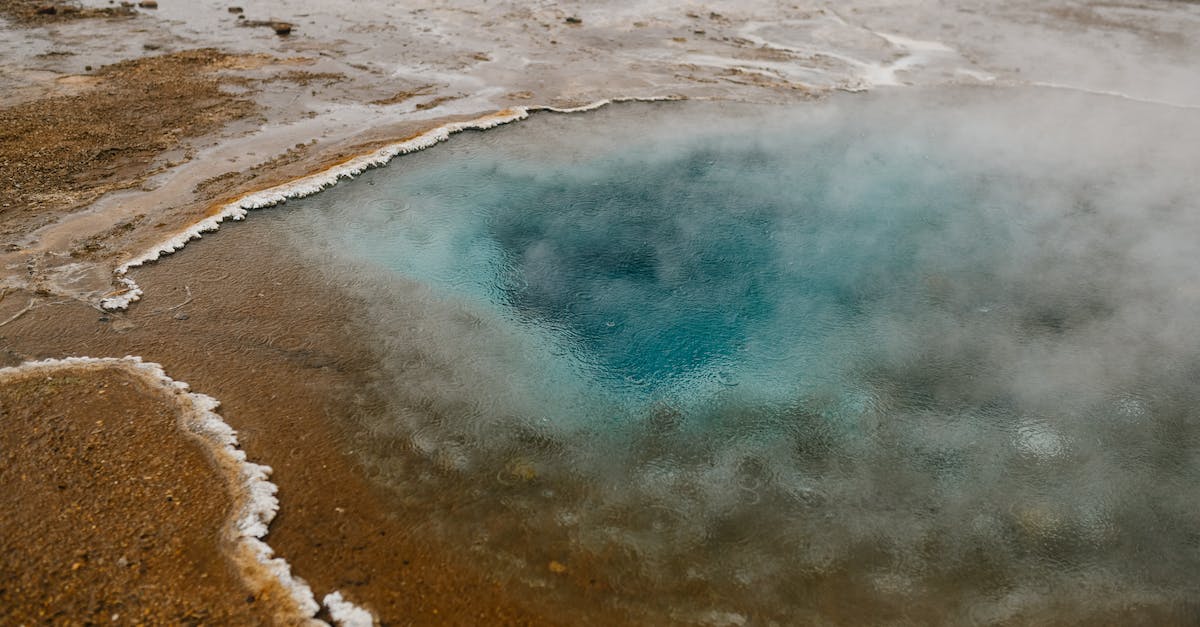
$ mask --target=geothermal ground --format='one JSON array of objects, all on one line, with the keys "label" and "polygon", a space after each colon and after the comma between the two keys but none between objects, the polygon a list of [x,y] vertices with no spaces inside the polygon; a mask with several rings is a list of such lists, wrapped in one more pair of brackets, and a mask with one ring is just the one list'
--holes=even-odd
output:
[{"label": "geothermal ground", "polygon": [[[423,519],[420,502],[397,505],[358,455],[361,441],[338,426],[382,402],[370,394],[373,363],[349,321],[363,303],[329,297],[337,286],[304,268],[285,245],[256,233],[254,213],[170,257],[140,266],[242,211],[313,191],[398,154],[446,139],[446,130],[517,120],[535,108],[580,109],[608,100],[705,100],[800,106],[838,93],[913,89],[1046,90],[1140,103],[1139,112],[1199,110],[1200,6],[1193,2],[849,2],[843,3],[699,2],[256,2],[60,3],[7,0],[0,3],[0,364],[18,368],[0,371],[0,474],[7,489],[0,521],[0,623],[66,622],[231,623],[334,621],[416,624],[740,623],[755,616],[647,613],[654,596],[605,578],[603,564],[567,563],[557,549],[525,538],[544,577],[537,586],[497,575],[491,564]],[[237,444],[191,431],[192,397],[163,382],[165,375],[220,401],[219,416],[238,432]],[[820,595],[823,621],[863,622],[833,582]],[[27,365],[38,360],[130,355],[162,365],[166,375],[137,369],[128,361]],[[269,465],[278,500],[244,477],[256,468],[236,459],[242,450],[251,463]],[[250,511],[265,528],[238,531]]]}]

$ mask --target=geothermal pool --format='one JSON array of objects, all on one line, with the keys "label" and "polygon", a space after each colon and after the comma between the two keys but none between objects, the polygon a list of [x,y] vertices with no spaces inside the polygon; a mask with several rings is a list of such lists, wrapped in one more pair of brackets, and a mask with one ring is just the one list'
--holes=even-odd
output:
[{"label": "geothermal pool", "polygon": [[1195,172],[1196,112],[1043,90],[966,89],[845,95],[793,107],[690,103],[616,105],[588,114],[541,114],[501,129],[465,135],[263,216],[342,296],[361,303],[360,333],[378,361],[377,376],[354,426],[364,466],[396,495],[396,509],[420,509],[423,524],[462,541],[514,581],[544,591],[574,584],[602,586],[611,603],[680,622],[917,620],[998,621],[1055,617],[1071,621],[1149,608],[1168,618],[1194,618],[1200,593],[1200,351],[1200,219]]}]

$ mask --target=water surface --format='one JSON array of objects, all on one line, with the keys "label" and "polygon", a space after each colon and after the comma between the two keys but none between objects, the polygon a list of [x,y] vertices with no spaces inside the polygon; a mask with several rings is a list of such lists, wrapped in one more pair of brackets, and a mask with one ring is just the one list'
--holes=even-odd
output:
[{"label": "water surface", "polygon": [[787,108],[700,104],[623,105],[584,115],[541,114],[510,127],[465,135],[265,216],[342,296],[362,301],[361,334],[375,347],[379,373],[357,425],[364,463],[397,497],[397,507],[433,512],[423,524],[462,542],[534,591],[574,585],[605,592],[604,603],[626,604],[682,622],[924,620],[979,621],[1093,618],[1143,612],[1182,621],[1194,616],[1200,551],[1200,417],[1197,413],[1199,239],[1193,152],[1200,124],[1193,112],[1050,92],[977,90],[864,94]]}]

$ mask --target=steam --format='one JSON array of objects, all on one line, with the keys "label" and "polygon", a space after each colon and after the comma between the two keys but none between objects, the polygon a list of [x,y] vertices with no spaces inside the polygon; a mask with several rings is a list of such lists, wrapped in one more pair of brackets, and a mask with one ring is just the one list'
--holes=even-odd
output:
[{"label": "steam", "polygon": [[[548,116],[431,151],[301,202],[297,241],[364,305],[364,331],[379,345],[379,393],[387,407],[362,418],[373,445],[368,459],[400,493],[416,498],[447,481],[483,482],[504,498],[475,493],[446,511],[475,512],[568,540],[580,554],[621,555],[614,573],[668,593],[702,582],[728,600],[712,611],[795,618],[827,580],[862,592],[870,607],[921,608],[944,619],[997,621],[1060,612],[1072,619],[1140,604],[1174,617],[1197,592],[1192,575],[1200,564],[1200,418],[1197,414],[1200,335],[1200,239],[1194,162],[1200,122],[1192,111],[1045,90],[974,90],[868,94],[786,109],[690,105],[618,107],[581,118]],[[453,525],[484,535],[465,515]]]}]

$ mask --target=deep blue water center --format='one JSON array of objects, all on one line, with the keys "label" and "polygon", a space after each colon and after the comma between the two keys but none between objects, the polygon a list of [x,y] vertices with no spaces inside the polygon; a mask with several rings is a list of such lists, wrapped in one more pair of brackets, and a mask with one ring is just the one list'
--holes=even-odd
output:
[{"label": "deep blue water center", "polygon": [[[823,189],[822,172],[787,153],[781,154],[740,146],[721,152],[705,148],[665,162],[646,163],[620,159],[590,164],[593,174],[585,178],[552,171],[547,181],[505,172],[481,178],[480,193],[453,198],[483,214],[487,228],[478,235],[499,246],[505,304],[532,320],[560,328],[570,341],[595,356],[602,377],[643,383],[653,390],[717,364],[726,378],[753,338],[754,333],[784,333],[777,341],[813,341],[832,325],[851,321],[864,302],[884,289],[878,275],[909,264],[920,239],[913,229],[935,230],[936,218],[919,197],[884,199],[870,193],[830,209]],[[880,163],[864,176],[878,176],[878,185],[892,184],[905,163]],[[804,299],[803,308],[789,311],[794,327],[769,326],[791,296]],[[884,234],[865,223],[898,221],[899,231]],[[869,243],[862,241],[863,232],[873,235]]]},{"label": "deep blue water center", "polygon": [[[712,584],[735,611],[763,611],[783,622],[798,622],[796,608],[821,605],[798,592],[826,575],[861,591],[845,598],[969,607],[945,622],[1021,620],[1026,608],[1072,608],[1071,616],[1145,602],[1165,607],[1198,594],[1191,575],[1200,565],[1200,388],[1200,294],[1190,279],[1200,273],[1200,188],[1191,173],[1200,130],[1194,111],[1038,90],[908,90],[785,107],[685,104],[616,106],[585,115],[541,114],[502,129],[467,134],[289,206],[275,217],[300,254],[317,262],[332,286],[362,306],[358,327],[375,366],[373,393],[386,401],[362,419],[368,461],[401,494],[447,500],[445,519],[473,539],[502,536],[495,526],[509,520],[514,537],[558,538],[581,553],[628,556],[621,574],[652,586]],[[462,478],[470,488],[443,489],[429,466]],[[525,555],[504,563],[546,563]]]},{"label": "deep blue water center", "polygon": [[[450,297],[466,299],[543,335],[568,355],[576,373],[636,404],[646,400],[694,396],[707,385],[732,386],[754,377],[763,387],[790,386],[827,377],[829,368],[817,365],[809,375],[778,377],[777,359],[814,360],[834,349],[825,344],[837,333],[869,331],[859,327],[876,303],[913,288],[921,274],[971,271],[1005,236],[1005,227],[974,203],[971,171],[947,172],[946,165],[906,145],[847,155],[844,142],[799,136],[796,142],[752,135],[732,144],[707,138],[677,141],[660,152],[603,152],[556,161],[552,152],[518,160],[470,158],[451,165],[437,158],[414,164],[380,192],[393,197],[374,200],[344,233],[346,246],[402,275],[416,278]],[[970,246],[944,233],[949,217],[956,228],[973,227]],[[950,269],[927,266],[966,252]]]},{"label": "deep blue water center", "polygon": [[491,182],[504,190],[502,201],[482,209],[491,216],[486,235],[499,245],[505,266],[512,270],[504,282],[504,302],[525,317],[561,327],[570,340],[595,356],[602,376],[660,386],[716,361],[733,359],[746,342],[750,326],[772,315],[771,291],[779,289],[770,241],[778,199],[749,202],[730,196],[728,182],[753,174],[743,166],[743,159],[754,155],[732,155],[731,165],[717,166],[716,155],[700,154],[679,163],[656,164],[650,167],[626,163],[611,164],[592,181],[571,181],[559,174],[550,187],[517,177],[498,177]]}]

